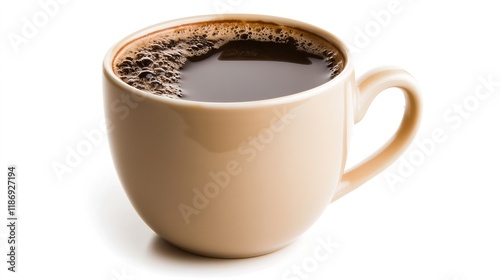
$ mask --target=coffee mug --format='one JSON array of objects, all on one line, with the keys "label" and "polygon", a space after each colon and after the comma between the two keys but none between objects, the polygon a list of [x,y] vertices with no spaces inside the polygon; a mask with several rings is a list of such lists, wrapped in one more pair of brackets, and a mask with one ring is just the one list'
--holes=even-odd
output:
[{"label": "coffee mug", "polygon": [[[407,148],[416,133],[421,113],[421,105],[417,83],[406,71],[393,68],[378,68],[356,82],[352,61],[345,44],[329,32],[303,22],[271,16],[234,14],[230,15],[205,15],[169,21],[141,30],[121,40],[106,54],[103,65],[104,77],[104,104],[108,125],[108,137],[114,164],[122,185],[130,201],[145,223],[160,236],[175,246],[198,255],[227,258],[251,257],[273,252],[292,242],[314,223],[330,203],[358,187],[388,166]],[[113,71],[113,63],[117,54],[127,43],[143,36],[166,28],[200,22],[212,22],[217,25],[221,20],[254,21],[267,22],[307,31],[322,37],[336,46],[344,59],[344,67],[336,77],[321,85],[302,92],[265,100],[238,102],[206,102],[167,98],[142,91],[126,84]],[[405,112],[398,130],[380,150],[352,169],[344,172],[352,126],[363,118],[371,102],[380,92],[393,87],[401,89],[406,101]]]}]

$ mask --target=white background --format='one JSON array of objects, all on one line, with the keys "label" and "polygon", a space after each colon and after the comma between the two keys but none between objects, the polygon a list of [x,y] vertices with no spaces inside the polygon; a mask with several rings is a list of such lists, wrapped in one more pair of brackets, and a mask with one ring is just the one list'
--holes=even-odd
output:
[{"label": "white background", "polygon": [[[493,1],[412,1],[408,0],[344,1],[267,1],[225,0],[183,1],[92,1],[62,0],[47,13],[41,6],[50,0],[1,1],[0,100],[1,107],[0,160],[0,218],[0,279],[274,279],[410,279],[445,280],[500,279],[500,109],[500,61],[499,10]],[[313,227],[291,245],[276,253],[256,258],[237,260],[210,259],[185,253],[165,244],[142,222],[129,203],[116,176],[105,139],[96,142],[89,153],[59,179],[53,169],[55,163],[65,164],[68,152],[86,140],[85,132],[99,130],[103,117],[101,83],[101,61],[106,51],[118,40],[138,29],[160,22],[181,17],[218,12],[257,13],[288,17],[304,21],[331,31],[350,45],[358,75],[380,65],[396,65],[408,70],[420,83],[424,100],[424,113],[417,139],[424,147],[414,144],[395,164],[359,189],[331,205]],[[349,158],[350,165],[364,158],[384,142],[396,128],[403,111],[403,100],[397,90],[389,90],[377,98],[363,121],[355,127]],[[18,273],[7,272],[6,166],[16,163],[18,171]],[[319,240],[330,240],[336,247],[323,261],[313,260],[314,252],[322,244]],[[384,14],[391,2],[398,8],[382,21],[375,16]],[[435,131],[441,131],[440,143],[429,144]],[[36,29],[24,36],[27,22],[37,23]],[[481,79],[494,81],[489,93],[482,85]],[[303,270],[302,274],[292,274],[293,267]],[[481,100],[475,96],[476,88],[481,94]]]}]

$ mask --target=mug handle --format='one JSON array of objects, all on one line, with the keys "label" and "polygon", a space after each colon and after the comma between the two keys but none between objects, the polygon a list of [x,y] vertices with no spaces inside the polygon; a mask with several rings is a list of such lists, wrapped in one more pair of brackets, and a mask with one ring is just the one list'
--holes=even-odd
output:
[{"label": "mug handle", "polygon": [[355,189],[382,171],[398,158],[407,148],[416,134],[421,116],[421,101],[418,87],[414,78],[407,72],[403,70],[394,68],[380,68],[372,71],[359,80],[359,91],[355,91],[354,102],[354,122],[357,123],[364,117],[370,105],[376,96],[386,89],[394,87],[401,89],[405,96],[405,111],[398,129],[389,141],[375,153],[351,169],[344,173],[333,197],[332,202],[336,200]]}]

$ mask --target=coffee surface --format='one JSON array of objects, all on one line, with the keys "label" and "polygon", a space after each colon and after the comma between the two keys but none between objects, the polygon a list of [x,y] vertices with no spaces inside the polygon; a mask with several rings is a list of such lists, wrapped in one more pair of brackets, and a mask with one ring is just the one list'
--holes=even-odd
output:
[{"label": "coffee surface", "polygon": [[267,99],[292,94],[312,88],[328,81],[340,73],[343,66],[343,58],[335,46],[317,35],[308,32],[271,23],[234,21],[197,23],[165,29],[139,38],[129,43],[120,50],[114,60],[114,72],[126,83],[138,89],[158,95],[197,101],[228,102],[246,101]]}]

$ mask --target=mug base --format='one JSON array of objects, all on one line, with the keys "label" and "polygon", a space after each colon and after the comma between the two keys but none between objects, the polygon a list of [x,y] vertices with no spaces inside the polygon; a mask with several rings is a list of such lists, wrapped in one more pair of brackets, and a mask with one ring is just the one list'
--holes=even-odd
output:
[{"label": "mug base", "polygon": [[199,256],[203,257],[223,259],[242,259],[249,258],[258,257],[273,253],[278,251],[282,249],[292,243],[293,241],[288,243],[284,245],[267,251],[247,253],[243,252],[239,253],[229,252],[226,253],[222,252],[214,252],[201,250],[197,250],[192,248],[188,248],[180,245],[175,244],[166,240],[162,238],[163,241],[176,248],[182,251]]}]

